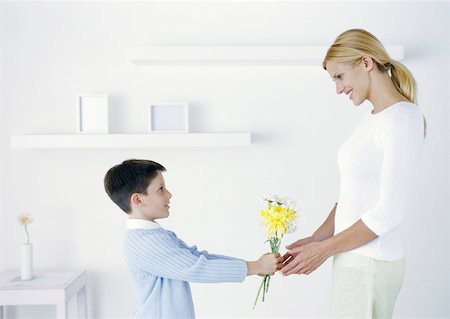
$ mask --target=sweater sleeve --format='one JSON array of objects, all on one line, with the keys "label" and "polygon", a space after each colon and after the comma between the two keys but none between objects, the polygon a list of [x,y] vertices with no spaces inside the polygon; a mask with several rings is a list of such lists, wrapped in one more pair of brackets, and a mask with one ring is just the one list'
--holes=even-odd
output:
[{"label": "sweater sleeve", "polygon": [[381,178],[379,188],[379,195],[377,203],[370,209],[363,214],[361,218],[365,225],[380,237],[386,234],[400,225],[403,218],[407,200],[408,186],[408,181],[419,155],[424,136],[423,117],[417,106],[408,106],[403,108],[399,108],[390,113],[383,124],[379,133],[379,139],[383,154]]},{"label": "sweater sleeve", "polygon": [[238,260],[242,260],[237,258],[229,256],[214,254],[210,254],[209,252],[202,250],[204,251],[199,251],[196,245],[192,246],[188,246],[185,242],[178,238],[175,233],[171,232],[173,236],[175,236],[180,246],[181,247],[189,250],[193,255],[198,256],[198,257],[203,256],[206,258],[211,260],[216,259]]},{"label": "sweater sleeve", "polygon": [[206,252],[199,252],[196,247],[189,247],[183,242],[177,238],[175,234],[162,229],[156,230],[137,230],[129,231],[126,238],[125,247],[125,258],[128,263],[145,271],[160,277],[190,282],[202,282],[206,283],[229,282],[241,282],[245,279],[247,272],[247,266],[244,260],[216,255],[211,255]]}]

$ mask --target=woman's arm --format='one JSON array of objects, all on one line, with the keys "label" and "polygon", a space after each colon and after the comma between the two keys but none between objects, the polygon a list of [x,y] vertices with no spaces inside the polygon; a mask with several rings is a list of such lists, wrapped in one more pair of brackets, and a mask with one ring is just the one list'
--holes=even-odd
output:
[{"label": "woman's arm", "polygon": [[[337,202],[330,212],[328,216],[321,226],[309,237],[304,238],[300,239],[295,242],[289,245],[285,247],[288,249],[292,249],[313,242],[318,241],[322,241],[333,236],[334,232],[334,224],[335,214],[337,206]],[[289,252],[283,256],[286,260],[289,256]]]},{"label": "woman's arm", "polygon": [[316,230],[312,236],[315,240],[316,241],[322,241],[329,238],[333,236],[334,232],[335,220],[335,214],[337,206],[337,203],[335,203],[334,207],[333,207],[324,223]]},{"label": "woman's arm", "polygon": [[285,262],[285,266],[280,270],[284,275],[299,274],[309,274],[319,267],[326,259],[340,252],[348,251],[357,248],[369,242],[378,237],[375,233],[370,230],[361,220],[360,220],[342,232],[323,241],[319,242],[314,242],[298,247],[292,249],[289,253],[291,257]]},{"label": "woman's arm", "polygon": [[355,249],[373,240],[379,236],[366,226],[362,220],[359,220],[351,226],[340,233],[324,241],[323,244],[326,255],[329,257],[339,253]]}]

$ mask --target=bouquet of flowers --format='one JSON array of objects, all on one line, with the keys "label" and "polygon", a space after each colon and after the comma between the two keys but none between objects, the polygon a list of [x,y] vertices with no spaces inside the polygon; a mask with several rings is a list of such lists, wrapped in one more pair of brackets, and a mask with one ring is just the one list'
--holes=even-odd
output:
[{"label": "bouquet of flowers", "polygon": [[[295,231],[296,228],[297,218],[295,207],[295,202],[286,198],[280,198],[275,195],[268,195],[263,197],[263,202],[265,207],[259,211],[261,218],[261,223],[265,226],[267,239],[266,242],[269,242],[272,253],[278,253],[283,235]],[[254,302],[253,310],[255,307],[262,289],[262,303],[265,299],[265,295],[268,291],[270,279],[270,275],[265,275],[261,284]]]}]

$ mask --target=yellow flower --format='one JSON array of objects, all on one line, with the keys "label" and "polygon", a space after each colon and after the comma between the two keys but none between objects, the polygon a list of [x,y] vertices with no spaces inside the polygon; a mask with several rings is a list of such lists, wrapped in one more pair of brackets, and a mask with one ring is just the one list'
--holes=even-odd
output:
[{"label": "yellow flower", "polygon": [[295,227],[292,227],[297,217],[295,210],[289,207],[274,205],[270,205],[265,209],[260,210],[260,215],[262,218],[262,223],[266,228],[267,237],[270,238],[274,237],[281,238],[288,231],[292,230]]},{"label": "yellow flower", "polygon": [[33,218],[30,215],[26,214],[22,214],[18,216],[18,221],[20,225],[24,225],[25,226],[32,222],[33,222]]}]

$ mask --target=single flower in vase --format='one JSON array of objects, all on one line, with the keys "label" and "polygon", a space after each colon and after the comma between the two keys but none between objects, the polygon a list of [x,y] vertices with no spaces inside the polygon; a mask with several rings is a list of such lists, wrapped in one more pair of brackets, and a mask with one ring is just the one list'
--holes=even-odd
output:
[{"label": "single flower in vase", "polygon": [[25,244],[24,242],[21,247],[21,280],[31,280],[33,277],[33,263],[32,244],[30,243],[30,239],[28,229],[28,225],[34,220],[31,216],[27,214],[22,214],[18,216],[18,221],[20,225],[24,226],[25,231],[27,240]]},{"label": "single flower in vase", "polygon": [[[297,212],[295,209],[295,202],[287,198],[281,198],[275,195],[265,195],[262,200],[265,207],[259,211],[261,219],[261,224],[265,226],[267,239],[266,242],[269,242],[272,253],[278,253],[283,235],[295,231],[297,220]],[[253,305],[253,309],[255,308],[259,297],[262,291],[262,301],[264,302],[266,293],[268,292],[269,284],[271,276],[269,275],[265,275],[259,288]]]},{"label": "single flower in vase", "polygon": [[25,231],[27,238],[26,244],[30,244],[30,242],[28,228],[27,228],[29,224],[33,222],[33,217],[32,219],[31,215],[26,214],[22,214],[18,216],[18,221],[20,225],[24,226]]}]

